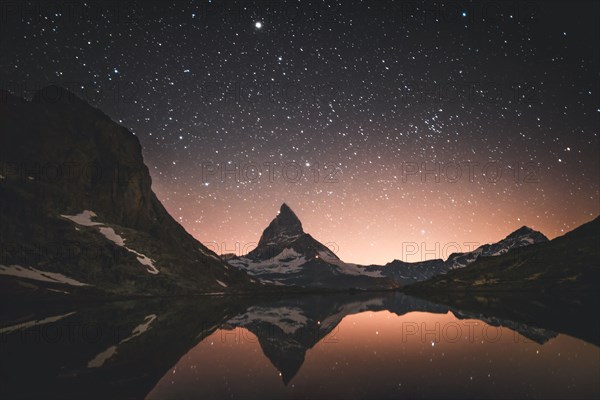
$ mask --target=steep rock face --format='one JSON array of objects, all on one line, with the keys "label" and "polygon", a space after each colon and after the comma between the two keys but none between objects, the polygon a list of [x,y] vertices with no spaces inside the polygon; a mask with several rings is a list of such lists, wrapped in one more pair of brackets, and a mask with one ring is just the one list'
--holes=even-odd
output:
[{"label": "steep rock face", "polygon": [[3,91],[0,97],[0,193],[3,200],[0,208],[2,257],[0,261],[0,276],[4,285],[14,289],[37,292],[64,285],[64,279],[44,279],[44,272],[59,273],[86,285],[69,285],[67,292],[86,290],[124,294],[167,294],[234,290],[250,286],[249,278],[244,274],[229,268],[219,257],[193,238],[167,212],[151,189],[151,178],[143,160],[141,146],[136,136],[63,88],[52,86],[42,89],[29,102]]},{"label": "steep rock face", "polygon": [[335,289],[387,289],[394,288],[395,284],[391,279],[385,278],[378,271],[370,271],[361,266],[343,262],[331,250],[308,234],[304,232],[300,221],[293,211],[284,203],[281,207],[278,214],[264,231],[256,248],[245,256],[228,259],[228,263],[254,276],[263,283],[310,288]]},{"label": "steep rock face", "polygon": [[280,253],[287,246],[303,235],[305,234],[300,221],[294,212],[283,202],[278,214],[264,231],[260,238],[259,242],[256,248],[248,254],[248,258],[260,260],[273,257]]}]

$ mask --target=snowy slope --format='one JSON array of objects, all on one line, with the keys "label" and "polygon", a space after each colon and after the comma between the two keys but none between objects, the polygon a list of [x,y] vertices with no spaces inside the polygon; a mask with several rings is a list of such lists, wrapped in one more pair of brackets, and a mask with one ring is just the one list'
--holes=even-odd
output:
[{"label": "snowy slope", "polygon": [[370,270],[356,264],[346,263],[339,259],[331,250],[303,231],[302,225],[295,213],[284,203],[276,216],[263,233],[256,248],[244,257],[227,257],[227,262],[231,265],[248,273],[263,283],[269,283],[279,285],[319,288],[344,289],[352,288],[361,289],[388,288],[392,286],[391,280],[384,278],[381,272]]}]

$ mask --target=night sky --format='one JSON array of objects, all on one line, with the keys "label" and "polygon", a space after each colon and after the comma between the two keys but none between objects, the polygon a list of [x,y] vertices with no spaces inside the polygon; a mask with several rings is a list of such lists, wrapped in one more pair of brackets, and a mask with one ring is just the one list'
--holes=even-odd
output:
[{"label": "night sky", "polygon": [[[306,231],[332,248],[345,262],[384,263],[396,258],[412,261],[446,256],[451,252],[500,239],[525,224],[553,239],[600,214],[599,89],[600,9],[597,2],[349,2],[236,2],[232,1],[88,2],[77,5],[72,1],[23,2],[1,0],[0,5],[0,82],[3,88],[27,97],[40,87],[53,83],[65,86],[138,135],[153,181],[153,189],[168,210],[192,235],[218,252],[248,252],[284,201],[298,214]],[[406,254],[406,242],[426,243],[417,254]]]}]

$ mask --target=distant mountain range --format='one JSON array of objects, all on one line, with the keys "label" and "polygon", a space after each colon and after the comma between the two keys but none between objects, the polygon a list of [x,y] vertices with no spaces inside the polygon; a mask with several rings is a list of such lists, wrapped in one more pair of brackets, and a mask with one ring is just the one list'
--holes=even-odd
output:
[{"label": "distant mountain range", "polygon": [[542,241],[526,247],[513,248],[494,257],[481,257],[464,268],[451,271],[446,274],[433,277],[427,281],[413,285],[408,289],[415,292],[469,291],[556,291],[597,292],[600,288],[600,216],[564,235],[549,241]]},{"label": "distant mountain range", "polygon": [[463,253],[452,253],[446,260],[438,259],[424,261],[411,263],[395,260],[383,266],[369,266],[367,269],[371,271],[379,271],[385,276],[391,277],[399,284],[405,285],[426,280],[438,275],[444,274],[452,270],[462,268],[472,263],[481,257],[492,257],[507,253],[510,250],[548,241],[548,238],[540,232],[534,230],[528,227],[523,226],[498,242],[490,244],[485,244],[472,251]]},{"label": "distant mountain range", "polygon": [[31,296],[44,295],[64,296],[77,293],[134,295],[182,294],[247,290],[254,286],[247,275],[223,263],[217,255],[192,237],[167,212],[151,189],[151,178],[143,160],[140,142],[130,131],[114,122],[106,115],[62,88],[52,86],[40,90],[30,102],[6,92],[0,93],[0,199],[0,292]]},{"label": "distant mountain range", "polygon": [[453,253],[445,260],[438,259],[412,263],[395,260],[383,266],[377,265],[363,266],[342,261],[327,247],[303,231],[301,222],[288,205],[282,204],[278,214],[264,231],[256,248],[245,256],[239,257],[229,254],[223,257],[229,264],[242,270],[264,283],[309,288],[348,289],[390,289],[425,280],[472,263],[480,257],[490,257],[504,254],[513,249],[549,240],[543,234],[524,226],[496,243],[483,245],[473,251],[465,253]]}]

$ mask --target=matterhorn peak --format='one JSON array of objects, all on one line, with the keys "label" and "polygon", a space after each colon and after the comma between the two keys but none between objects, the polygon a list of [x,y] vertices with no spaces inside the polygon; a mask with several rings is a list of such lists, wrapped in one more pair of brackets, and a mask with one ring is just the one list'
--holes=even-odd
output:
[{"label": "matterhorn peak", "polygon": [[280,208],[276,216],[270,223],[268,227],[263,231],[256,249],[247,255],[252,258],[257,257],[272,256],[276,254],[288,245],[304,234],[301,222],[296,215],[287,204],[283,203]]},{"label": "matterhorn peak", "polygon": [[276,218],[282,218],[286,220],[288,221],[286,222],[292,222],[297,223],[301,225],[300,221],[296,215],[292,210],[286,203],[282,203]]},{"label": "matterhorn peak", "polygon": [[276,217],[275,217],[264,231],[259,241],[259,246],[262,244],[276,243],[289,238],[296,238],[304,233],[301,222],[296,215],[287,204],[283,203]]}]

